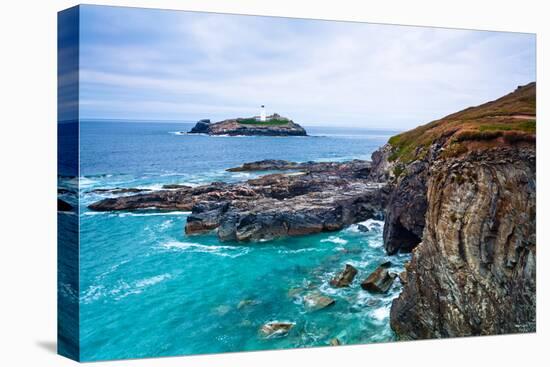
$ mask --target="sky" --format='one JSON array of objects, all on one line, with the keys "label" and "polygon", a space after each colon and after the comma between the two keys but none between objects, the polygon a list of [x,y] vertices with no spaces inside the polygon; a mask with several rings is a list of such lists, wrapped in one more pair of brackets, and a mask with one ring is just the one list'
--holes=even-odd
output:
[{"label": "sky", "polygon": [[276,112],[304,125],[408,129],[457,111],[495,99],[535,79],[536,42],[533,34],[495,32],[343,22],[114,7],[80,6],[80,117],[84,119],[116,119],[190,121],[206,118],[216,121],[259,114],[259,106],[265,104],[268,114]]}]

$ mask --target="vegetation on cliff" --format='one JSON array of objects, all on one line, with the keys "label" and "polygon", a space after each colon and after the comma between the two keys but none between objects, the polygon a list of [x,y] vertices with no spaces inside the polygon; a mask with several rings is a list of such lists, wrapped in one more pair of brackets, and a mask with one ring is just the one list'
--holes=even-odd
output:
[{"label": "vegetation on cliff", "polygon": [[440,142],[444,151],[443,156],[451,157],[465,153],[482,145],[486,147],[497,146],[502,144],[511,145],[525,141],[534,143],[536,130],[536,85],[534,82],[518,88],[513,92],[496,100],[474,107],[469,108],[392,137],[389,141],[392,151],[389,160],[405,163],[424,158],[432,144]]}]

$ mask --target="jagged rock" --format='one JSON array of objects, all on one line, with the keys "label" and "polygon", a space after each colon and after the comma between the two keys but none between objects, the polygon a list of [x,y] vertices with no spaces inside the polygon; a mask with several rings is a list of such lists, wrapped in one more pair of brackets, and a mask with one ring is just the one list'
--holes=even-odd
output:
[{"label": "jagged rock", "polygon": [[365,290],[375,293],[385,293],[389,290],[393,283],[393,282],[397,275],[388,271],[384,266],[379,266],[376,270],[369,275],[361,284],[361,287]]},{"label": "jagged rock", "polygon": [[334,338],[330,340],[329,344],[332,346],[337,346],[341,345],[341,343],[339,339],[338,338]]},{"label": "jagged rock", "polygon": [[94,189],[88,192],[93,193],[97,193],[102,194],[100,193],[119,194],[135,193],[146,192],[151,191],[151,189],[139,188],[101,188],[97,189]]},{"label": "jagged rock", "polygon": [[340,288],[343,287],[347,287],[351,284],[357,273],[358,272],[356,268],[349,264],[346,264],[344,270],[333,279],[330,281],[330,285],[334,287]]},{"label": "jagged rock", "polygon": [[391,305],[391,326],[402,339],[414,339],[498,334],[535,331],[536,307],[536,278],[535,274],[536,252],[536,175],[534,147],[512,148],[500,147],[468,154],[459,158],[436,162],[431,169],[427,198],[429,204],[426,216],[426,226],[422,242],[414,251],[413,258],[406,271],[403,292]]},{"label": "jagged rock", "polygon": [[351,224],[380,216],[386,202],[388,191],[383,183],[373,183],[365,178],[370,167],[370,162],[356,160],[348,162],[336,162],[306,163],[307,169],[299,175],[282,173],[267,175],[236,184],[214,183],[197,187],[155,191],[149,193],[105,199],[90,205],[90,209],[98,211],[151,209],[164,210],[191,210],[185,229],[188,234],[200,233],[217,229],[218,238],[223,241],[253,241],[339,230]]},{"label": "jagged rock", "polygon": [[362,224],[358,224],[357,227],[360,232],[369,232],[369,228],[366,226]]},{"label": "jagged rock", "polygon": [[277,120],[275,124],[263,123],[252,118],[243,118],[229,119],[214,123],[210,123],[210,120],[200,120],[188,133],[196,133],[214,135],[250,135],[273,136],[307,136],[306,130],[298,124],[289,119],[280,116],[276,114],[268,117],[268,122]]},{"label": "jagged rock", "polygon": [[388,254],[394,254],[400,251],[409,252],[421,241],[425,219],[424,219],[427,206],[426,193],[426,186],[428,163],[424,161],[416,161],[406,167],[400,178],[394,186],[390,196],[386,212],[383,234],[385,248]]},{"label": "jagged rock", "polygon": [[59,211],[66,212],[71,211],[73,210],[73,206],[65,201],[61,199],[58,198],[57,201],[57,210]]},{"label": "jagged rock", "polygon": [[304,296],[304,302],[305,308],[309,311],[314,311],[322,309],[335,304],[335,300],[329,297],[325,296],[318,292],[312,292]]},{"label": "jagged rock", "polygon": [[166,184],[161,187],[164,189],[191,189],[192,187],[187,185],[177,184]]},{"label": "jagged rock", "polygon": [[295,323],[287,322],[270,322],[265,324],[260,328],[260,332],[263,336],[267,338],[284,336],[287,335],[290,330],[294,327]]}]

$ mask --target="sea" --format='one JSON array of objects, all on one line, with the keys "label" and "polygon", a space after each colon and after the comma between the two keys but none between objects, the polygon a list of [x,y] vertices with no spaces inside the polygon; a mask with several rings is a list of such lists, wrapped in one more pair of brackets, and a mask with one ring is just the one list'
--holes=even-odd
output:
[{"label": "sea", "polygon": [[[266,173],[255,172],[227,172],[226,169],[262,159],[281,159],[293,161],[344,161],[354,159],[370,159],[372,152],[385,143],[397,131],[350,128],[305,126],[310,137],[241,137],[193,135],[185,134],[194,123],[177,123],[86,120],[80,122],[79,221],[80,225],[79,268],[79,317],[80,359],[86,361],[326,346],[336,337],[342,345],[393,341],[395,337],[389,325],[390,304],[402,288],[398,279],[387,294],[372,294],[361,289],[360,282],[381,263],[391,261],[391,272],[401,272],[409,254],[387,256],[382,246],[383,221],[369,220],[363,223],[370,230],[364,233],[354,224],[340,231],[251,243],[221,243],[214,233],[189,236],[183,232],[189,211],[92,212],[87,205],[113,195],[106,193],[92,193],[93,189],[123,187],[159,189],[165,184],[199,185],[215,181],[240,182]],[[332,288],[328,283],[346,264],[351,264],[360,271],[350,288]],[[304,296],[313,292],[334,298],[336,304],[320,310],[312,311],[304,306]],[[291,322],[295,324],[288,334],[267,338],[258,331],[266,323],[275,321]],[[60,287],[70,294],[71,285]]]}]

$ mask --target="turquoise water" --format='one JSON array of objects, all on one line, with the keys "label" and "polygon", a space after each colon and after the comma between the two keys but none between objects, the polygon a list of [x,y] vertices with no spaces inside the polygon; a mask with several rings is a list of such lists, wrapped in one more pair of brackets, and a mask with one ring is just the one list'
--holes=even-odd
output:
[{"label": "turquoise water", "polygon": [[[364,222],[371,230],[362,233],[353,225],[341,231],[252,244],[220,243],[214,234],[186,236],[183,230],[188,212],[169,212],[97,213],[87,210],[86,205],[107,196],[89,193],[92,188],[119,187],[138,187],[157,188],[166,183],[197,184],[214,181],[238,181],[254,177],[253,173],[227,173],[225,169],[250,161],[269,158],[296,160],[343,160],[355,158],[367,158],[395,132],[322,128],[307,128],[312,137],[215,137],[178,135],[178,131],[189,130],[190,124],[81,122],[80,288],[81,360],[97,360],[303,347],[328,345],[330,340],[336,337],[344,344],[390,341],[394,336],[389,326],[389,306],[400,290],[399,281],[384,295],[372,295],[359,288],[359,282],[382,262],[390,259],[394,271],[400,271],[409,255],[386,256],[382,244],[382,222],[371,220]],[[332,289],[327,283],[348,262],[360,271],[353,285],[346,289]],[[276,338],[263,338],[258,329],[269,321],[288,321],[296,323],[287,336]],[[317,311],[307,311],[303,303],[303,296],[311,292],[320,292],[336,299],[335,305]]]}]

